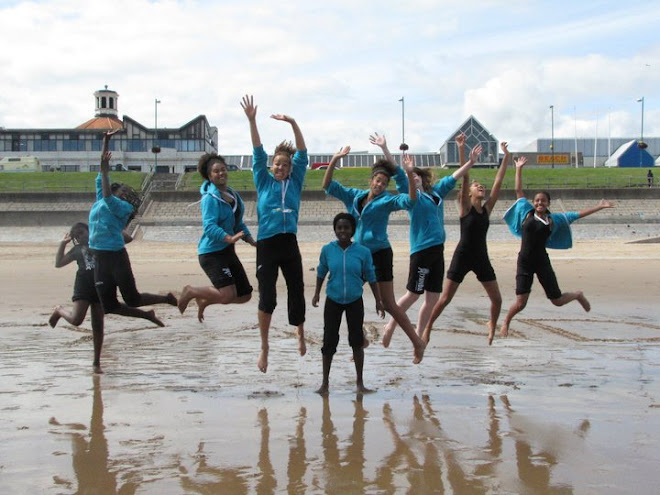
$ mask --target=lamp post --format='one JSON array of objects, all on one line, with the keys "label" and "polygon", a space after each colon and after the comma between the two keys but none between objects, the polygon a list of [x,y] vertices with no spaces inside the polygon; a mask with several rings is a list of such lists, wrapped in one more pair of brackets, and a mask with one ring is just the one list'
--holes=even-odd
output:
[{"label": "lamp post", "polygon": [[550,147],[551,151],[551,161],[552,167],[553,169],[555,165],[554,150],[554,105],[550,105],[549,107],[551,111],[551,143]]},{"label": "lamp post", "polygon": [[407,144],[405,142],[405,101],[403,95],[399,101],[403,104],[401,105],[402,113],[402,143],[399,148],[402,152],[406,152],[409,148]]},{"label": "lamp post", "polygon": [[157,123],[157,111],[158,105],[161,101],[156,98],[155,101],[155,121],[154,138],[153,142],[152,151],[154,153],[155,161],[155,170],[157,173],[157,156],[160,151],[160,147],[158,146]]},{"label": "lamp post", "polygon": [[637,99],[637,102],[641,102],[641,129],[640,140],[638,143],[639,148],[644,149],[647,147],[647,146],[643,139],[644,127],[644,105],[645,99],[643,95],[641,98]]}]

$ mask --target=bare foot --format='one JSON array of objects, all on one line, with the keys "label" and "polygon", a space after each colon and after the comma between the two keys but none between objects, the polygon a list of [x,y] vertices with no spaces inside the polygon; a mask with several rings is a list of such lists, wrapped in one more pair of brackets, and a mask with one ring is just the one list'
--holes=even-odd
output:
[{"label": "bare foot", "polygon": [[147,319],[155,324],[160,327],[164,327],[165,326],[163,322],[160,319],[156,317],[154,309],[146,312],[148,316]]},{"label": "bare foot", "polygon": [[386,325],[383,332],[382,343],[383,347],[385,347],[385,348],[389,347],[394,330],[394,327]]},{"label": "bare foot", "polygon": [[591,308],[590,304],[586,297],[584,295],[582,291],[577,291],[577,299],[578,301],[582,306],[586,312],[589,312]]},{"label": "bare foot", "polygon": [[424,342],[427,346],[430,341],[430,335],[432,328],[428,327],[426,327],[422,333],[422,335],[420,336],[423,342]]},{"label": "bare foot", "polygon": [[375,390],[366,388],[363,384],[359,384],[356,388],[356,393],[361,394],[367,394],[374,393],[377,391]]},{"label": "bare foot", "polygon": [[503,323],[500,329],[500,335],[505,338],[508,337],[509,327],[509,326],[506,322],[504,323]]},{"label": "bare foot", "polygon": [[177,305],[180,312],[182,314],[184,313],[189,303],[192,298],[191,291],[191,286],[186,285],[183,289]]},{"label": "bare foot", "polygon": [[297,328],[296,333],[298,340],[298,345],[299,355],[303,357],[306,353],[306,344],[304,336],[304,332],[300,332]]},{"label": "bare foot", "polygon": [[94,364],[93,367],[93,373],[96,374],[102,374],[104,373],[100,365],[101,364]]},{"label": "bare foot", "polygon": [[423,358],[426,345],[423,341],[421,344],[417,345],[414,346],[414,355],[413,364],[420,364]]},{"label": "bare foot", "polygon": [[197,316],[200,323],[204,321],[204,312],[205,308],[209,305],[207,300],[203,299],[196,298],[196,303],[198,307],[198,311]]},{"label": "bare foot", "polygon": [[178,302],[176,297],[171,292],[167,294],[167,304],[174,306],[178,306]]},{"label": "bare foot", "polygon": [[488,336],[488,344],[489,346],[493,344],[492,343],[494,338],[495,328],[495,326],[492,321],[489,321],[487,326],[488,326],[489,331]]},{"label": "bare foot", "polygon": [[329,393],[329,386],[324,384],[317,390],[314,392],[322,396],[327,396]]},{"label": "bare foot", "polygon": [[268,362],[268,354],[269,350],[270,349],[266,348],[261,350],[260,356],[257,364],[258,368],[262,373],[266,373],[267,372]]},{"label": "bare foot", "polygon": [[60,312],[61,306],[55,306],[53,310],[53,312],[48,321],[49,325],[54,329],[58,322],[61,317]]}]

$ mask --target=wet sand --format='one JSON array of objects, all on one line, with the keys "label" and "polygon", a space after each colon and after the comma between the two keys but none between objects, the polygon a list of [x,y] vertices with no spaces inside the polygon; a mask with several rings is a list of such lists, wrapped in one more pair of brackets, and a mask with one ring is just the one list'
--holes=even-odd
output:
[{"label": "wet sand", "polygon": [[[0,485],[3,493],[655,493],[660,459],[660,307],[658,303],[660,256],[659,244],[628,244],[624,241],[587,240],[568,251],[550,253],[562,290],[583,289],[593,307],[588,314],[575,302],[561,309],[550,305],[536,282],[527,308],[512,324],[509,339],[496,337],[492,347],[486,345],[487,296],[471,275],[437,324],[422,365],[413,366],[411,345],[400,330],[387,350],[379,344],[382,322],[377,319],[369,293],[365,293],[366,326],[373,343],[365,352],[365,384],[378,391],[359,398],[354,392],[354,370],[344,333],[333,363],[330,398],[324,399],[314,393],[321,380],[322,309],[310,306],[320,242],[302,242],[308,300],[307,317],[308,355],[298,358],[295,336],[286,321],[283,281],[279,290],[280,304],[274,313],[268,374],[257,371],[259,340],[256,324],[256,297],[244,306],[208,307],[204,324],[197,322],[194,303],[182,317],[174,307],[155,308],[166,328],[114,316],[107,317],[102,363],[105,375],[91,374],[92,347],[89,317],[79,329],[62,322],[53,330],[46,323],[54,304],[69,306],[75,267],[53,268],[56,243],[0,243],[0,273],[3,283],[0,317]],[[139,289],[149,292],[180,291],[184,284],[208,284],[197,263],[194,240],[190,243],[136,242],[128,246]],[[516,241],[490,243],[491,258],[498,276],[506,310],[514,297]],[[395,242],[396,294],[403,293],[407,269],[407,242]],[[254,285],[254,250],[242,244],[238,250]],[[456,243],[446,245],[447,262]],[[409,314],[415,321],[417,305]]]}]

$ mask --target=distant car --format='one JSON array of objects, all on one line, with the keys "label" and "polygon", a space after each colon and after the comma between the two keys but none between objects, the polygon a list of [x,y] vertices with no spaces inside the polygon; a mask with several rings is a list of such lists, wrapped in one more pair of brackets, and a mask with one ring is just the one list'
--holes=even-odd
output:
[{"label": "distant car", "polygon": [[240,167],[234,164],[227,164],[227,170],[230,171],[238,171]]},{"label": "distant car", "polygon": [[313,170],[324,170],[328,168],[329,164],[328,162],[314,162],[316,163],[312,163],[310,169]]}]

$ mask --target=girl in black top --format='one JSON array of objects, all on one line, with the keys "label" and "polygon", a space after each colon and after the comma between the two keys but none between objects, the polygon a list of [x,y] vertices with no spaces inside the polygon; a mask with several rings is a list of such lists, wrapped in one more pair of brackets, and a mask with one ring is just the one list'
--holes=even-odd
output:
[{"label": "girl in black top", "polygon": [[[504,156],[491,190],[489,198],[485,201],[485,188],[481,183],[469,181],[469,173],[464,176],[458,199],[460,210],[461,237],[455,251],[449,268],[441,297],[433,308],[430,319],[422,335],[423,340],[428,343],[433,324],[453,298],[467,273],[473,271],[484,287],[491,301],[488,339],[488,344],[492,344],[494,333],[501,308],[502,300],[495,274],[489,259],[486,241],[490,215],[497,201],[502,183],[510,157],[506,142],[502,142],[501,146]],[[459,149],[459,161],[463,163],[465,152],[465,135],[461,134],[456,139]]]}]

